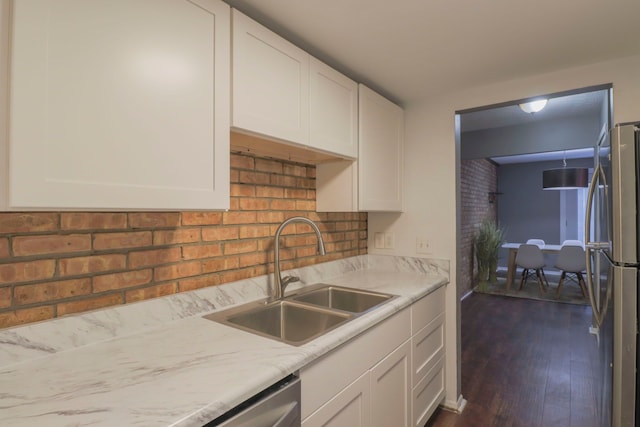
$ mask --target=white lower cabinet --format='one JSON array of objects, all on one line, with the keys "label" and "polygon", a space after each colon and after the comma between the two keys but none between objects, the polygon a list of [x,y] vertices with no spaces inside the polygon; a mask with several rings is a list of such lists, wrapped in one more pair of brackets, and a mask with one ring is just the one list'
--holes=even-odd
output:
[{"label": "white lower cabinet", "polygon": [[444,363],[445,359],[444,322],[445,316],[444,307],[445,301],[444,296],[445,288],[442,287],[414,303],[411,308],[412,322],[411,354],[412,358],[412,396],[412,418],[411,425],[415,427],[422,427],[445,397],[445,378]]},{"label": "white lower cabinet", "polygon": [[340,427],[365,426],[396,427],[423,426],[444,398],[444,288],[440,288],[383,322],[305,367],[300,372],[302,391],[302,426],[307,427],[325,426]]},{"label": "white lower cabinet", "polygon": [[343,426],[364,427],[371,425],[370,396],[370,373],[368,371],[349,385],[333,398],[302,422],[303,427],[339,427]]},{"label": "white lower cabinet", "polygon": [[413,389],[411,398],[413,403],[412,420],[412,425],[418,427],[424,426],[444,397],[445,392],[444,387],[444,359],[441,358],[428,374],[417,383]]},{"label": "white lower cabinet", "polygon": [[411,405],[411,344],[409,340],[375,366],[371,371],[371,425],[378,427],[396,426],[401,427],[409,427],[411,423],[410,411]]}]

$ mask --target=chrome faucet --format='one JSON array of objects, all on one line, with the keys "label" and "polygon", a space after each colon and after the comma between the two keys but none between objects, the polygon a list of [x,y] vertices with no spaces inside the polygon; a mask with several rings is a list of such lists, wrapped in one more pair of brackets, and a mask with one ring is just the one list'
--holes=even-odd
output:
[{"label": "chrome faucet", "polygon": [[295,222],[305,223],[311,226],[317,237],[318,242],[317,245],[319,254],[324,255],[326,254],[324,242],[319,229],[315,223],[307,218],[298,216],[290,218],[284,221],[278,228],[275,235],[274,274],[274,279],[275,283],[274,288],[274,299],[281,299],[284,295],[285,288],[290,283],[301,280],[298,277],[292,276],[281,277],[280,266],[280,252],[279,240],[283,229],[288,225]]}]

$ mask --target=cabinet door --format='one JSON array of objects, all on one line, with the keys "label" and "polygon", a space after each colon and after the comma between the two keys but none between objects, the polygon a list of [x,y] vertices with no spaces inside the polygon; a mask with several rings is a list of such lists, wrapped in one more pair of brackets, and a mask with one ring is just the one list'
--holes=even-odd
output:
[{"label": "cabinet door", "polygon": [[367,372],[345,388],[338,394],[304,420],[301,425],[304,427],[368,427],[371,425],[370,414],[370,374]]},{"label": "cabinet door", "polygon": [[234,9],[232,13],[233,17],[233,105],[232,124],[235,128],[286,141],[306,145],[309,137],[309,55],[302,50],[238,11]]},{"label": "cabinet door", "polygon": [[302,368],[300,372],[302,395],[302,415],[303,419],[310,415],[362,375],[366,371],[370,369],[410,338],[410,309],[405,309],[332,351],[313,363]]},{"label": "cabinet door", "polygon": [[358,126],[358,88],[357,83],[311,56],[310,61],[310,126],[309,147],[318,149],[355,159],[358,154],[357,150]]},{"label": "cabinet door", "polygon": [[400,212],[403,208],[403,158],[404,114],[401,108],[363,85],[359,85],[359,178],[358,182],[359,190],[359,210],[364,211],[391,211]]},{"label": "cabinet door", "polygon": [[372,426],[386,427],[390,426],[399,427],[409,427],[411,422],[410,404],[411,400],[411,348],[410,341],[407,341],[379,363],[371,371],[371,416]]},{"label": "cabinet door", "polygon": [[10,206],[15,208],[150,209],[224,209],[229,207],[229,104],[230,8],[219,0],[132,0],[128,1],[35,0],[14,2],[10,79]]}]

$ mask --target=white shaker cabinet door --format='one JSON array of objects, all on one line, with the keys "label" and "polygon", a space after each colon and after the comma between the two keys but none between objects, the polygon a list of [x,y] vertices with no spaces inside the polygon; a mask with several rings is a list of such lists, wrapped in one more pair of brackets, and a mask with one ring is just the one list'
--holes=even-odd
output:
[{"label": "white shaker cabinet door", "polygon": [[403,211],[403,162],[404,114],[402,108],[398,106],[361,84],[359,88],[359,156],[358,160],[359,168],[358,172],[359,210],[364,211],[378,211],[399,212]]},{"label": "white shaker cabinet door", "polygon": [[353,159],[358,157],[358,88],[357,83],[330,67],[311,56],[310,61],[310,126],[309,147],[318,149]]},{"label": "white shaker cabinet door", "polygon": [[397,427],[409,427],[411,423],[411,341],[407,341],[392,353],[371,369],[371,426],[378,427],[392,426]]},{"label": "white shaker cabinet door", "polygon": [[233,17],[233,91],[232,124],[234,128],[307,146],[309,137],[309,55],[294,45],[238,11],[234,9],[232,13]]},{"label": "white shaker cabinet door", "polygon": [[370,397],[370,374],[368,371],[353,382],[302,422],[302,427],[367,427],[371,426]]},{"label": "white shaker cabinet door", "polygon": [[156,209],[226,209],[229,205],[229,115],[230,7],[218,0],[27,0],[14,2],[10,79],[10,201],[9,208]]}]

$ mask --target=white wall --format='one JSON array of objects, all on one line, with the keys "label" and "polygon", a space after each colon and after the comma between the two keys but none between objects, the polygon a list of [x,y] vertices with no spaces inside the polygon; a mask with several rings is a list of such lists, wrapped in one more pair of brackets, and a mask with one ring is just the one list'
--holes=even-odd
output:
[{"label": "white wall", "polygon": [[[459,199],[457,187],[459,156],[455,133],[455,111],[596,85],[613,83],[613,93],[614,123],[640,120],[640,55],[495,84],[456,92],[420,101],[406,107],[405,124],[405,212],[400,215],[369,213],[369,253],[390,253],[407,256],[416,256],[415,243],[416,236],[422,236],[428,240],[430,251],[429,257],[449,259],[451,263],[451,282],[456,283],[456,226],[459,216],[456,206]],[[446,405],[455,408],[460,395],[459,298],[455,286],[448,286],[446,300],[446,323],[447,356],[446,379],[447,388]],[[372,239],[375,231],[391,231],[395,233],[395,247],[393,251],[373,249]]]}]

